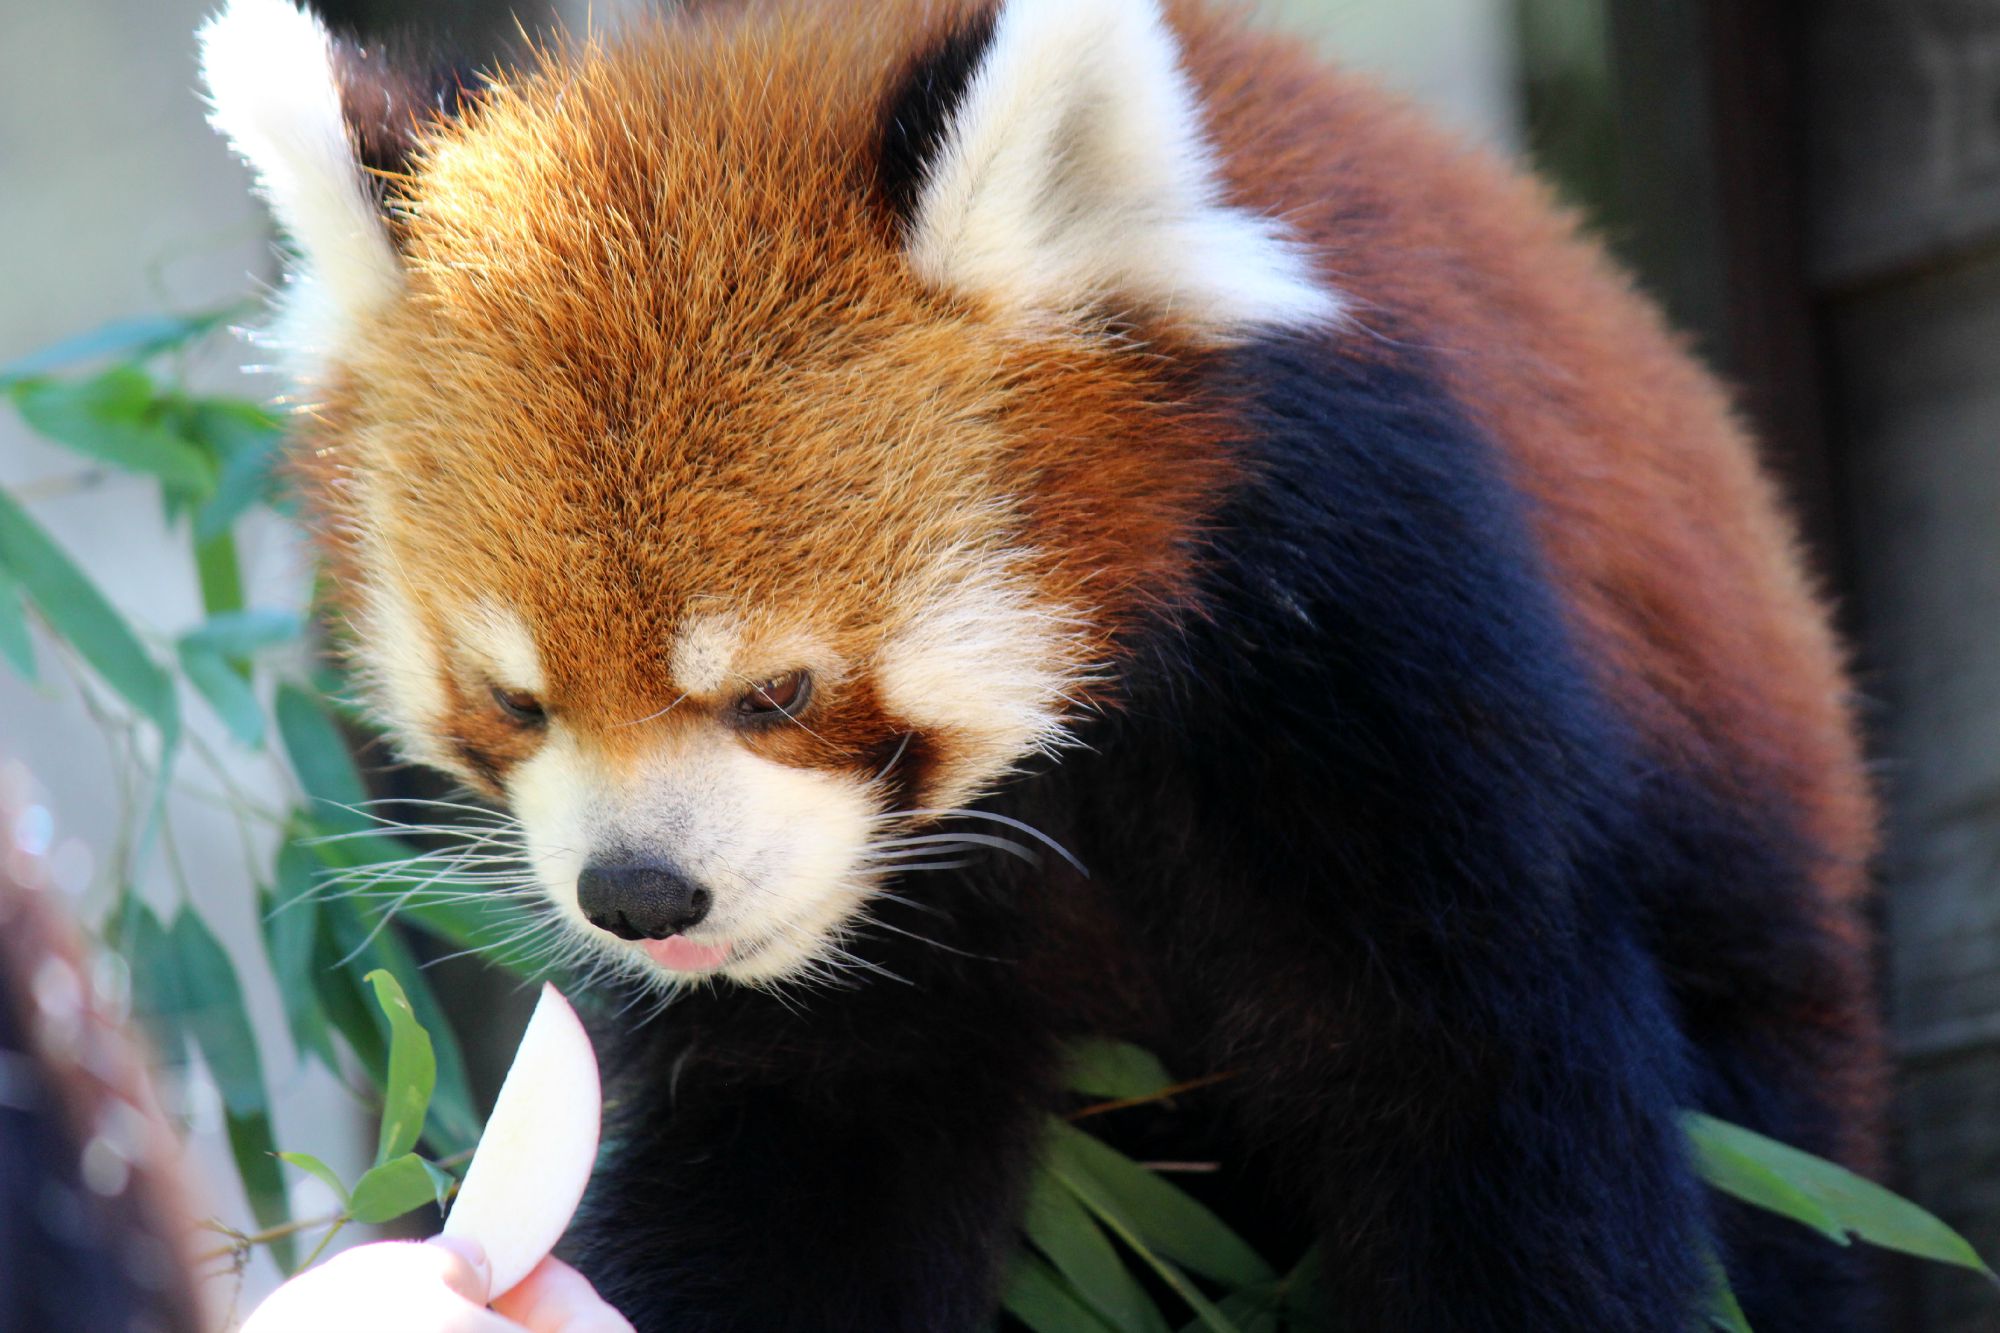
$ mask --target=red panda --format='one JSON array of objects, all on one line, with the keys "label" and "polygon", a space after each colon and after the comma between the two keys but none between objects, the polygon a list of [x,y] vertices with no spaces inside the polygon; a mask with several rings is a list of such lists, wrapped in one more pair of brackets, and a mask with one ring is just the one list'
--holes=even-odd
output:
[{"label": "red panda", "polygon": [[1693,1327],[1717,1255],[1759,1330],[1857,1328],[1870,1316],[1831,1246],[1705,1197],[1680,1139],[1691,1106],[1863,1166],[1872,1159],[1880,1081],[1861,904],[1876,824],[1839,655],[1780,508],[1724,393],[1543,190],[1226,8],[1157,0],[889,0],[888,4],[696,2],[610,36],[559,40],[479,83],[391,68],[278,0],[235,0],[202,34],[211,106],[299,249],[271,335],[295,384],[297,463],[370,696],[407,754],[458,776],[517,820],[549,922],[607,991],[674,994],[657,1022],[603,1024],[618,1089],[611,1150],[569,1245],[640,1330],[961,1330],[990,1321],[1068,1038],[1096,1032],[1147,1042],[1186,1076],[1211,1075],[1233,1161],[1323,1246],[1329,1303],[1352,1329],[1675,1330]]}]

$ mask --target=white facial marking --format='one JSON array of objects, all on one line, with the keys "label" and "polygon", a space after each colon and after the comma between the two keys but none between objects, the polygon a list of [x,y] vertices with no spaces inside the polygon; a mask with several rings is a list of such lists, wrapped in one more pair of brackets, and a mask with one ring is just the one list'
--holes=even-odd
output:
[{"label": "white facial marking", "polygon": [[670,978],[636,946],[590,926],[577,907],[576,877],[595,854],[661,858],[691,876],[713,894],[709,915],[688,934],[696,944],[734,946],[719,972],[738,982],[771,981],[808,970],[837,940],[839,925],[855,911],[869,888],[863,856],[875,812],[866,785],[857,779],[779,764],[756,756],[729,734],[706,734],[663,749],[628,777],[616,778],[577,746],[557,723],[537,753],[517,767],[508,782],[513,811],[525,830],[532,864],[563,916],[598,953],[640,976]]},{"label": "white facial marking", "polygon": [[433,738],[446,709],[442,658],[421,616],[392,574],[362,583],[354,614],[354,653],[366,696],[408,757],[430,763],[450,765],[452,758],[438,747]]},{"label": "white facial marking", "polygon": [[483,601],[452,623],[458,646],[469,663],[488,674],[493,685],[540,694],[548,688],[539,654],[527,625],[516,613],[492,601]]},{"label": "white facial marking", "polygon": [[741,683],[736,661],[743,641],[743,625],[736,617],[722,614],[702,614],[689,617],[676,634],[670,667],[677,688],[692,694],[710,694]]},{"label": "white facial marking", "polygon": [[210,120],[250,166],[278,221],[303,253],[280,301],[272,339],[286,353],[287,369],[298,377],[311,379],[349,341],[357,320],[391,301],[403,288],[403,274],[384,222],[356,158],[341,111],[330,40],[319,22],[287,0],[232,0],[200,30],[201,70],[211,107]]},{"label": "white facial marking", "polygon": [[923,729],[947,734],[952,750],[970,757],[955,770],[942,772],[931,802],[946,806],[961,804],[1020,760],[1060,745],[1068,692],[1077,682],[1073,624],[1062,612],[1037,608],[1026,590],[991,559],[968,563],[963,573],[942,578],[939,587],[886,643],[876,663],[876,681],[889,711]]},{"label": "white facial marking", "polygon": [[1334,319],[1339,302],[1315,279],[1306,255],[1275,221],[1226,205],[1192,85],[1180,66],[1177,45],[1154,0],[1004,0],[986,58],[967,90],[950,135],[920,196],[908,251],[916,270],[934,282],[985,297],[1028,318],[1059,317],[1099,302],[1126,303],[1170,318],[1212,341],[1226,342],[1257,326],[1303,326]]}]

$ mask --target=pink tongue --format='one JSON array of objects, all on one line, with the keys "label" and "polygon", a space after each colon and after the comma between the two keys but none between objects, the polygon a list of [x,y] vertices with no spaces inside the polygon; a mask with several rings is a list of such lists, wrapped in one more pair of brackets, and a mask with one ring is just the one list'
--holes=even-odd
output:
[{"label": "pink tongue", "polygon": [[643,950],[654,960],[667,968],[683,971],[708,971],[719,967],[729,954],[729,944],[713,945],[699,945],[680,935],[675,935],[663,940],[646,941],[642,945]]}]

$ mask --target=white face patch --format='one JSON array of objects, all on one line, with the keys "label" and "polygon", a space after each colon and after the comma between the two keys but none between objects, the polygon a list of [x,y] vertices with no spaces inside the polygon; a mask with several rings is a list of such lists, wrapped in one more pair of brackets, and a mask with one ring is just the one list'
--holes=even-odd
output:
[{"label": "white face patch", "polygon": [[372,192],[359,165],[343,117],[329,36],[317,20],[287,0],[232,0],[200,30],[201,72],[208,94],[211,121],[250,166],[279,223],[298,245],[302,261],[290,274],[271,335],[294,378],[313,380],[349,342],[358,321],[392,301],[403,288],[404,274]]},{"label": "white face patch", "polygon": [[1276,222],[1225,203],[1193,88],[1180,66],[1177,45],[1154,0],[1004,0],[987,54],[970,85],[920,196],[909,242],[909,259],[930,281],[979,296],[1034,322],[1101,304],[1147,310],[1213,342],[1227,342],[1257,327],[1298,327],[1332,320],[1339,304],[1313,274],[1307,257]]},{"label": "white face patch", "polygon": [[443,683],[443,661],[419,612],[393,577],[383,577],[362,584],[353,615],[354,653],[365,694],[407,757],[439,766],[450,766],[453,758],[434,742],[434,734],[447,705]]},{"label": "white face patch", "polygon": [[956,758],[942,764],[927,801],[938,807],[958,807],[1030,755],[1051,752],[1061,744],[1069,692],[1077,682],[1075,623],[1064,612],[1036,607],[1026,590],[991,559],[967,562],[964,574],[946,578],[881,650],[874,671],[884,702],[892,713],[948,742],[940,748]]},{"label": "white face patch", "polygon": [[809,973],[837,950],[841,924],[862,904],[872,884],[865,854],[876,813],[866,785],[857,779],[783,765],[756,756],[726,732],[701,733],[655,754],[628,777],[615,778],[557,724],[537,753],[515,769],[508,782],[513,812],[524,830],[531,861],[547,894],[594,955],[639,977],[668,982],[677,976],[654,963],[639,947],[589,925],[577,905],[577,876],[595,855],[656,858],[671,864],[709,891],[714,901],[705,919],[686,934],[698,946],[730,946],[718,974],[743,983],[769,982]]}]

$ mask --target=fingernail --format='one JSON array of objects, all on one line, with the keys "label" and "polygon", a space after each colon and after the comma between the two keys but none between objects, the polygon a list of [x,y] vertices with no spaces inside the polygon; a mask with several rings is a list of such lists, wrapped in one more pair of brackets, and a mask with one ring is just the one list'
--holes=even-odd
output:
[{"label": "fingernail", "polygon": [[483,1246],[476,1240],[466,1236],[449,1236],[441,1235],[430,1239],[426,1243],[452,1252],[465,1261],[477,1274],[482,1291],[489,1287],[491,1282],[490,1264]]}]

